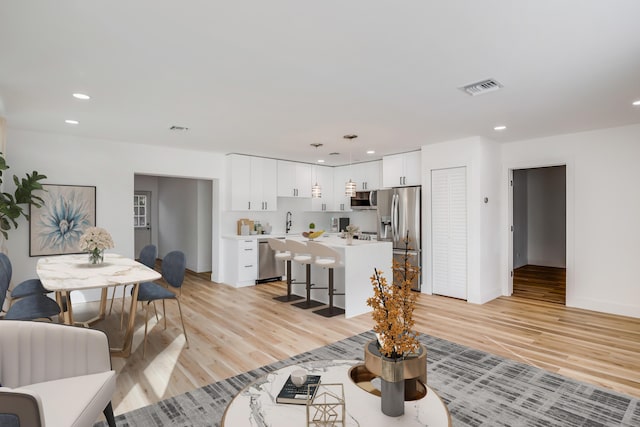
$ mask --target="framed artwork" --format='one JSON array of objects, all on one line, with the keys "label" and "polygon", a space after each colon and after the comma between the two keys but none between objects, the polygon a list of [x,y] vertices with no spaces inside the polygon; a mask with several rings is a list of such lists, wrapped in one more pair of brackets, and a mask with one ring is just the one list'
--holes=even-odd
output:
[{"label": "framed artwork", "polygon": [[38,193],[44,201],[44,205],[40,208],[30,206],[30,257],[39,256],[82,253],[79,246],[79,239],[86,229],[96,225],[96,186],[57,185],[43,184],[44,191]]}]

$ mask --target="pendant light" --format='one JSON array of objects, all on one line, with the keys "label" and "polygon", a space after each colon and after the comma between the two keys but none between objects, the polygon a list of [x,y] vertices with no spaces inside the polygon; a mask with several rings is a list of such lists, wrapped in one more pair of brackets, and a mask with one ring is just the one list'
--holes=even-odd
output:
[{"label": "pendant light", "polygon": [[[345,195],[349,197],[354,197],[356,194],[356,183],[351,180],[351,178],[349,178],[345,185]],[[356,138],[357,138],[357,135],[353,134],[349,134],[342,137],[344,138],[350,141],[351,141]],[[349,149],[349,171],[351,174],[351,146]]]},{"label": "pendant light", "polygon": [[[321,198],[322,196],[322,190],[320,185],[318,184],[317,179],[317,165],[316,168],[316,175],[315,184],[312,186],[311,193],[312,198]],[[323,145],[322,143],[312,143],[310,145],[317,149]]]}]

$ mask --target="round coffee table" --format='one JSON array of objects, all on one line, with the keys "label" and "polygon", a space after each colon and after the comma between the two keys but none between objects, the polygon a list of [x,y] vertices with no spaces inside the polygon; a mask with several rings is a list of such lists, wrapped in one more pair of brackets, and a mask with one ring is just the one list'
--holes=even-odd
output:
[{"label": "round coffee table", "polygon": [[349,370],[356,365],[363,365],[362,361],[346,360],[328,360],[303,363],[286,367],[265,375],[246,387],[229,403],[222,420],[222,426],[234,427],[262,425],[267,426],[306,426],[306,405],[276,404],[276,398],[286,380],[292,371],[299,368],[307,370],[308,374],[321,375],[321,383],[328,384],[342,383],[344,387],[344,394],[346,405],[346,426],[356,426],[381,427],[397,425],[408,426],[451,427],[451,419],[447,407],[437,394],[427,386],[427,395],[419,400],[405,402],[405,414],[398,417],[388,417],[380,411],[380,397],[366,391],[355,384],[349,377]]}]

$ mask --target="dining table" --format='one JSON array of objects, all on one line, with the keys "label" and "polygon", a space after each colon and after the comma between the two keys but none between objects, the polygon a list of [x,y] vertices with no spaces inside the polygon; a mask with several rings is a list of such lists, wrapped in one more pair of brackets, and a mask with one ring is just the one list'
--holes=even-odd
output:
[{"label": "dining table", "polygon": [[[105,253],[103,263],[94,264],[90,263],[87,254],[58,255],[40,258],[37,263],[36,271],[45,289],[55,293],[57,302],[62,307],[66,301],[66,310],[61,317],[66,324],[73,325],[79,324],[88,327],[92,324],[105,318],[108,288],[121,285],[132,285],[131,300],[127,326],[122,347],[111,348],[111,355],[118,357],[128,357],[131,352],[134,332],[139,283],[150,282],[162,278],[160,273],[134,260],[115,253]],[[71,300],[71,292],[101,288],[101,296],[98,315],[94,318],[81,322],[74,322]]]}]

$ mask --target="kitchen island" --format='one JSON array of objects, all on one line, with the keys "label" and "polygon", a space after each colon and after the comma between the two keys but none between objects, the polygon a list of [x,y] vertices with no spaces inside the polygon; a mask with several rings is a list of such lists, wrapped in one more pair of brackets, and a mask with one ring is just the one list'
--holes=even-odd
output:
[{"label": "kitchen island", "polygon": [[[315,241],[331,247],[339,252],[342,259],[343,267],[334,269],[334,282],[335,292],[346,294],[334,296],[334,305],[345,310],[345,317],[348,318],[369,312],[371,308],[367,306],[367,299],[373,295],[373,290],[370,278],[374,273],[374,268],[383,271],[388,280],[392,280],[391,273],[391,267],[393,255],[391,242],[384,242],[361,240],[353,240],[353,245],[347,245],[346,240],[336,235],[316,237]],[[312,264],[311,273],[311,281],[314,285],[325,289],[312,289],[311,294],[312,299],[328,304],[328,270]],[[293,279],[297,282],[305,282],[305,267],[298,263],[292,262]],[[306,296],[305,284],[297,284],[292,286],[292,293],[302,296]],[[290,238],[305,242],[309,240],[300,236]]]}]

